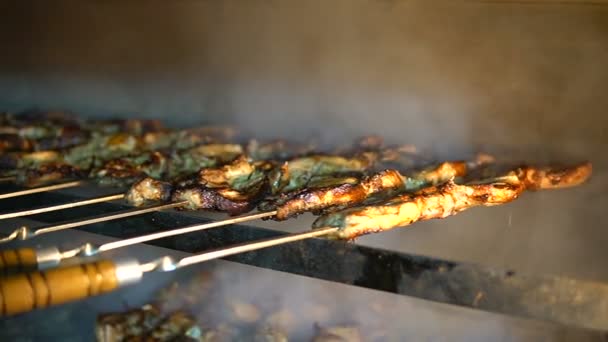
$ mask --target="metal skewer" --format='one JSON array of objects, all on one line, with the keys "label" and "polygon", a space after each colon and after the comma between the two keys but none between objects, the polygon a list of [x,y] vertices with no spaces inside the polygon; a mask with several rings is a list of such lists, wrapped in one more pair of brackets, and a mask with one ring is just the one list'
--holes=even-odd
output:
[{"label": "metal skewer", "polygon": [[[36,267],[39,269],[44,269],[56,266],[62,261],[71,258],[79,256],[84,257],[89,257],[104,252],[137,244],[172,236],[194,232],[263,218],[275,215],[277,211],[266,212],[253,214],[232,218],[225,220],[193,225],[166,231],[111,242],[96,246],[90,243],[85,244],[76,248],[61,252],[57,248],[53,247],[36,250],[30,248],[5,251],[0,251],[0,257],[9,252],[18,256],[25,255],[29,255],[27,266],[20,262],[23,258],[7,258],[10,260],[17,260],[17,262],[5,262],[2,268],[7,272],[20,269]],[[56,226],[44,229],[38,230],[38,235],[58,230]],[[178,202],[162,205],[171,207],[180,206],[187,202]],[[148,212],[158,210],[158,206],[153,208],[146,208]],[[134,212],[127,212],[126,215],[132,216]],[[63,226],[58,228],[65,229]],[[124,214],[118,214],[124,216]]]},{"label": "metal skewer", "polygon": [[0,220],[38,214],[48,212],[72,208],[94,204],[99,203],[122,199],[125,197],[125,193],[117,193],[115,194],[107,195],[73,202],[40,208],[30,209],[15,212],[0,214]]},{"label": "metal skewer", "polygon": [[176,260],[168,256],[163,257],[150,262],[141,264],[137,260],[129,259],[118,261],[104,260],[43,271],[38,271],[25,274],[20,274],[0,279],[0,300],[3,304],[0,308],[0,316],[8,316],[74,301],[101,294],[110,292],[120,287],[140,282],[143,277],[143,273],[155,271],[169,272],[188,266],[224,257],[329,234],[340,229],[333,227],[326,227],[294,234],[234,245],[230,247],[222,248]]},{"label": "metal skewer", "polygon": [[74,187],[82,185],[84,181],[72,181],[68,182],[50,185],[32,188],[8,193],[0,194],[0,199],[3,199],[15,197],[28,195],[43,192],[56,190]]},{"label": "metal skewer", "polygon": [[187,204],[187,201],[179,201],[181,202],[163,203],[141,208],[135,208],[117,212],[113,214],[97,216],[82,220],[73,221],[42,227],[32,232],[27,226],[20,227],[4,238],[0,238],[0,243],[4,243],[15,240],[25,240],[33,238],[40,235],[86,225],[104,222],[129,217],[140,215],[161,210],[173,208]]},{"label": "metal skewer", "polygon": [[16,180],[16,177],[14,176],[3,176],[5,177],[0,177],[0,182],[5,182],[12,181]]}]

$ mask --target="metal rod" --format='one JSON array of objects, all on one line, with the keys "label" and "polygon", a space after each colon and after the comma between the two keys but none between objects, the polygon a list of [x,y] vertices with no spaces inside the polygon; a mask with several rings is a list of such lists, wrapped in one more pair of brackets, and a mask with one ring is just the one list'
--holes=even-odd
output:
[{"label": "metal rod", "polygon": [[178,202],[159,204],[147,207],[130,209],[113,214],[89,218],[89,219],[74,221],[52,225],[40,228],[32,232],[26,227],[22,227],[16,230],[6,237],[0,239],[0,243],[3,243],[18,239],[23,240],[29,239],[40,235],[81,226],[124,218],[177,207],[188,203],[185,201]]},{"label": "metal rod", "polygon": [[4,177],[0,177],[0,182],[5,182],[12,181],[16,180],[16,177],[14,176],[2,176]]},{"label": "metal rod", "polygon": [[[78,256],[92,256],[102,252],[116,249],[163,238],[173,236],[214,228],[222,226],[259,219],[276,215],[276,211],[270,211],[261,213],[253,214],[217,221],[189,226],[161,232],[116,241],[107,243],[95,248],[91,243],[87,243],[79,247],[59,253],[57,256],[60,260],[55,260],[58,262],[70,258]],[[185,204],[187,202],[171,203],[176,206]]]},{"label": "metal rod", "polygon": [[204,262],[229,256],[293,242],[311,238],[323,236],[339,230],[337,227],[325,227],[303,232],[290,234],[283,236],[238,244],[183,258],[176,262],[170,257],[164,257],[148,263],[139,265],[141,272],[162,271],[170,271],[195,264]]},{"label": "metal rod", "polygon": [[265,212],[232,218],[229,219],[185,227],[172,230],[155,233],[142,236],[112,242],[104,244],[99,247],[99,252],[107,251],[140,243],[172,236],[184,234],[227,225],[249,221],[259,219],[276,215],[277,211],[271,211],[269,212]]},{"label": "metal rod", "polygon": [[3,199],[15,197],[27,195],[43,192],[51,191],[79,186],[83,184],[83,181],[74,181],[44,186],[23,190],[2,194],[0,194],[0,199]]},{"label": "metal rod", "polygon": [[10,213],[0,214],[0,220],[38,214],[48,212],[60,210],[67,209],[99,203],[122,199],[126,195],[123,193],[114,194],[108,195],[67,203],[51,206],[41,208],[31,209],[24,210]]},{"label": "metal rod", "polygon": [[177,263],[176,267],[179,268],[194,264],[225,257],[237,254],[256,250],[302,240],[322,236],[335,232],[340,228],[334,227],[327,227],[298,233],[290,234],[286,236],[266,239],[255,242],[249,242],[235,245],[231,247],[217,249],[217,250],[183,258]]}]

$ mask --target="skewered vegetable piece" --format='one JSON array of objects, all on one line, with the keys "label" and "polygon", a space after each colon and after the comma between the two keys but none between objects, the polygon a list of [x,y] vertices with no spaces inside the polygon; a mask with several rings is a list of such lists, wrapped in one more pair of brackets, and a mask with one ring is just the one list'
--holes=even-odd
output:
[{"label": "skewered vegetable piece", "polygon": [[377,156],[373,153],[363,153],[363,154],[350,158],[340,156],[320,155],[299,158],[286,162],[279,168],[272,171],[269,177],[272,195],[298,190],[306,187],[312,178],[316,176],[324,176],[342,173],[362,172],[367,170],[372,167]]}]

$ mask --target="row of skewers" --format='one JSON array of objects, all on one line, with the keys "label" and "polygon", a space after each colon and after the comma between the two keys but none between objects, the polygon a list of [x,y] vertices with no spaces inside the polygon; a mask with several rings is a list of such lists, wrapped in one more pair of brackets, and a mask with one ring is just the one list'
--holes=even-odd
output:
[{"label": "row of skewers", "polygon": [[[379,137],[365,137],[346,149],[322,150],[313,146],[276,141],[261,143],[255,140],[241,141],[235,129],[207,127],[185,130],[171,130],[154,121],[131,120],[91,122],[52,113],[39,116],[4,116],[0,145],[5,176],[29,188],[21,192],[0,195],[1,198],[93,183],[127,188],[123,192],[79,202],[4,214],[7,218],[123,198],[136,208],[113,214],[45,227],[32,232],[26,227],[19,228],[1,241],[25,239],[59,230],[166,209],[222,211],[234,217],[257,209],[257,213],[206,224],[184,227],[98,246],[87,244],[68,251],[27,249],[1,251],[1,269],[17,268],[20,272],[29,267],[54,267],[63,260],[74,257],[92,256],[101,252],[165,237],[256,219],[286,220],[306,212],[318,215],[311,231],[229,247],[176,261],[166,258],[142,264],[136,261],[118,262],[103,260],[73,268],[58,268],[40,273],[23,274],[0,280],[0,300],[5,301],[3,314],[11,314],[104,292],[140,279],[142,273],[157,270],[168,271],[208,260],[307,238],[324,236],[335,239],[352,240],[362,235],[406,226],[418,221],[450,216],[472,207],[504,204],[518,198],[523,191],[561,188],[579,185],[590,177],[592,168],[588,162],[562,167],[499,164],[489,155],[479,154],[467,160],[437,162],[416,151],[412,146],[386,145]],[[84,279],[71,285],[84,287],[60,296],[43,296],[37,286],[52,292],[48,280],[75,278]],[[30,301],[11,302],[7,295],[15,287],[31,288]],[[69,182],[47,184],[65,180]]]}]

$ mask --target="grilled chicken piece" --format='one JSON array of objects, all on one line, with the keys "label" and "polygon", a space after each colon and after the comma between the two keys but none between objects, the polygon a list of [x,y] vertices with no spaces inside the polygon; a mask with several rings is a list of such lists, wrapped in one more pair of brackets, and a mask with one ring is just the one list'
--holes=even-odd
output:
[{"label": "grilled chicken piece", "polygon": [[172,186],[170,183],[160,181],[150,177],[146,177],[133,184],[127,192],[125,198],[129,203],[135,206],[140,206],[150,202],[164,202],[169,200],[171,196]]},{"label": "grilled chicken piece", "polygon": [[456,214],[469,208],[482,205],[487,206],[495,205],[509,202],[517,198],[524,188],[520,182],[510,183],[496,183],[473,185],[458,185],[451,181],[440,185],[425,189],[415,194],[404,194],[381,204],[352,208],[328,214],[320,217],[314,222],[313,227],[337,227],[341,229],[330,237],[334,238],[351,240],[359,236],[371,233],[380,232],[408,225],[418,221],[445,217]]},{"label": "grilled chicken piece", "polygon": [[556,168],[546,167],[536,168],[538,167],[523,166],[516,171],[517,176],[524,184],[527,189],[531,190],[554,189],[566,188],[580,185],[588,180],[592,173],[592,164],[589,162],[585,162],[573,166]]},{"label": "grilled chicken piece", "polygon": [[149,176],[158,179],[162,177],[168,170],[168,161],[166,156],[159,152],[151,152],[129,157],[125,157],[108,161],[101,167],[96,169],[91,173],[91,177],[96,179],[100,185],[107,185],[122,186],[130,184],[143,177]]},{"label": "grilled chicken piece", "polygon": [[393,194],[405,188],[407,181],[396,170],[385,170],[354,184],[345,183],[337,186],[314,189],[306,189],[301,191],[290,199],[276,207],[277,213],[273,219],[284,220],[305,212],[312,212],[316,214],[323,210],[330,208],[345,208],[360,203],[374,195],[380,193]]},{"label": "grilled chicken piece", "polygon": [[319,214],[326,209],[337,210],[368,202],[372,202],[378,197],[392,196],[399,193],[417,190],[424,186],[435,185],[457,177],[465,176],[469,162],[445,162],[433,168],[429,168],[410,177],[401,175],[397,170],[385,170],[351,184],[346,183],[316,189],[309,187],[291,196],[286,196],[276,201],[274,207],[266,202],[262,204],[262,210],[277,209],[277,215],[273,218],[277,220],[284,220],[298,215],[305,212]]},{"label": "grilled chicken piece", "polygon": [[95,179],[99,185],[106,186],[115,186],[122,187],[132,183],[138,179],[146,175],[140,170],[133,163],[126,159],[117,159],[115,160],[111,160],[103,165],[101,168],[97,169],[91,174],[91,178]]},{"label": "grilled chicken piece", "polygon": [[58,162],[56,163],[50,163],[38,166],[34,168],[21,170],[17,174],[16,183],[30,187],[61,180],[79,178],[84,178],[86,174],[76,167],[64,163]]},{"label": "grilled chicken piece", "polygon": [[591,175],[591,163],[584,163],[572,167],[562,168],[537,168],[528,166],[516,169],[504,176],[491,180],[486,180],[475,184],[459,185],[450,180],[446,183],[437,186],[426,188],[414,194],[405,194],[394,198],[380,204],[348,209],[328,214],[320,217],[314,222],[313,227],[337,227],[341,229],[331,237],[350,240],[365,234],[384,231],[411,224],[418,221],[450,216],[472,207],[479,206],[491,206],[507,203],[517,198],[524,190],[529,189],[533,190],[563,188],[579,185],[586,181]]},{"label": "grilled chicken piece", "polygon": [[183,208],[192,210],[203,209],[222,211],[235,215],[249,211],[255,207],[266,187],[266,181],[264,172],[258,168],[258,164],[249,162],[245,157],[240,157],[231,163],[217,168],[203,168],[195,179],[183,182],[184,186],[177,187],[172,197],[172,201],[188,201],[188,205]]},{"label": "grilled chicken piece", "polygon": [[444,162],[434,167],[429,168],[419,172],[412,175],[412,178],[417,179],[424,180],[426,184],[436,185],[446,181],[447,179],[464,177],[467,173],[467,163],[463,161],[457,161],[455,162]]},{"label": "grilled chicken piece", "polygon": [[26,152],[34,150],[34,142],[30,139],[24,138],[17,134],[11,133],[0,134],[0,153],[10,152],[15,151],[22,151]]},{"label": "grilled chicken piece", "polygon": [[249,162],[246,156],[241,156],[231,163],[218,168],[203,168],[199,173],[198,180],[200,184],[210,188],[228,188],[240,191],[246,191],[260,183],[264,178],[264,172],[258,169],[256,164]]},{"label": "grilled chicken piece", "polygon": [[268,211],[275,210],[278,208],[295,199],[299,196],[306,192],[320,190],[324,188],[330,189],[347,185],[355,185],[359,183],[363,175],[359,173],[350,175],[348,174],[332,176],[313,177],[309,182],[306,189],[285,193],[281,193],[274,196],[266,196],[264,200],[263,199],[257,208],[261,211]]},{"label": "grilled chicken piece", "polygon": [[62,157],[58,151],[46,150],[48,151],[43,151],[24,153],[18,152],[8,153],[0,155],[0,169],[11,169],[34,168],[43,164],[61,161]]},{"label": "grilled chicken piece", "polygon": [[169,177],[172,178],[180,177],[196,173],[203,168],[213,167],[227,163],[232,161],[243,153],[243,149],[241,145],[235,144],[209,144],[197,146],[189,149],[174,152],[171,156],[171,163],[169,171]]},{"label": "grilled chicken piece", "polygon": [[[200,185],[195,185],[187,187],[176,189],[172,196],[172,202],[187,201],[189,204],[177,209],[190,210],[209,210],[225,212],[231,215],[238,215],[249,211],[255,207],[255,196],[249,196],[241,194],[233,190],[227,189],[210,189]],[[231,199],[226,197],[233,197]]]},{"label": "grilled chicken piece", "polygon": [[357,156],[350,158],[339,156],[319,155],[299,158],[286,162],[279,168],[273,170],[269,176],[271,187],[271,193],[274,195],[305,188],[312,178],[316,176],[325,176],[343,173],[362,172],[372,167],[377,156],[375,153],[364,153]]}]

